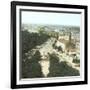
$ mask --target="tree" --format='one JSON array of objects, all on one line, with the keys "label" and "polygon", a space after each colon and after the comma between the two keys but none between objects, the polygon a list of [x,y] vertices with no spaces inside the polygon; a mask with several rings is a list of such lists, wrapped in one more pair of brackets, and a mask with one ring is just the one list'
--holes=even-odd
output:
[{"label": "tree", "polygon": [[33,55],[31,59],[29,59],[24,62],[23,61],[22,74],[22,78],[34,78],[43,77],[42,70],[41,72],[41,67],[39,63],[40,59],[41,61],[41,56],[39,51],[35,51],[37,52]]},{"label": "tree", "polygon": [[67,64],[68,63],[64,61],[62,62],[58,62],[61,60],[54,54],[49,55],[50,57],[50,68],[49,69],[50,73],[47,75],[50,77],[55,77],[68,76],[79,76],[80,75],[79,71],[73,68]]},{"label": "tree", "polygon": [[59,58],[55,55],[57,54],[49,54],[50,62],[49,74],[47,75],[50,77],[54,77],[58,76],[58,75],[59,67],[58,69],[59,63]]},{"label": "tree", "polygon": [[41,34],[45,33],[45,27],[40,27],[39,25],[38,30],[38,32]]}]

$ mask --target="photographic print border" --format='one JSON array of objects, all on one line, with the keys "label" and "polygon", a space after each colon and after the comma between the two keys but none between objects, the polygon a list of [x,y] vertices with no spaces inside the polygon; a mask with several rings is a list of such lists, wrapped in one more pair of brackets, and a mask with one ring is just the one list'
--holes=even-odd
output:
[{"label": "photographic print border", "polygon": [[[27,2],[26,2],[12,1],[11,4],[11,87],[12,89],[17,88],[24,88],[39,87],[44,87],[53,86],[57,86],[72,85],[87,84],[87,72],[88,74],[87,69],[87,6],[79,5],[74,5],[60,4],[44,3]],[[16,35],[17,37],[16,25],[17,27],[16,14],[16,7],[18,6],[26,6],[41,7],[45,7],[60,8],[67,8],[76,9],[80,9],[84,10],[84,81],[80,81],[60,82],[43,83],[29,84],[17,84],[17,69],[15,68],[17,68],[16,64],[17,66],[17,59],[16,61],[17,57],[17,48],[16,46],[17,42]]]}]

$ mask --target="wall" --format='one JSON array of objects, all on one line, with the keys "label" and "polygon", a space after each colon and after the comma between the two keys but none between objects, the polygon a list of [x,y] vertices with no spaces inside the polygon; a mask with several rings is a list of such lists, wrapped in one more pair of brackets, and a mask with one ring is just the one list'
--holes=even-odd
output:
[{"label": "wall", "polygon": [[[0,89],[3,90],[10,90],[10,1],[12,0],[0,0]],[[84,90],[88,90],[90,87],[90,78],[88,78],[89,83],[88,85],[84,85],[80,86],[82,85],[72,86],[67,86],[55,87],[51,88],[53,87],[41,88],[34,88],[31,90],[45,90],[50,89],[55,90],[55,89],[59,90],[61,89],[65,90],[69,89],[67,90],[73,90],[71,89],[76,90],[81,90],[79,89]],[[57,3],[72,4],[76,4],[87,5],[89,6],[88,8],[90,9],[90,5],[89,7],[90,2],[90,0],[29,0],[31,1],[44,2]],[[88,16],[90,16],[90,12],[90,10],[89,10],[88,9],[89,13],[88,11],[89,15]],[[87,46],[90,46],[90,40],[88,43],[89,45]],[[90,75],[90,69],[88,75],[89,77]],[[89,33],[87,34],[90,34],[90,33],[90,31],[87,32]],[[90,35],[89,36],[88,38],[90,38]],[[90,64],[89,67],[87,68],[90,68]],[[90,27],[87,29],[90,30],[89,29]],[[88,49],[90,50],[90,47]],[[87,62],[90,63],[90,61]],[[90,56],[89,58],[88,61],[90,58]],[[23,90],[25,89],[20,89]],[[89,17],[88,18],[89,21]],[[90,53],[90,51],[88,52]]]}]

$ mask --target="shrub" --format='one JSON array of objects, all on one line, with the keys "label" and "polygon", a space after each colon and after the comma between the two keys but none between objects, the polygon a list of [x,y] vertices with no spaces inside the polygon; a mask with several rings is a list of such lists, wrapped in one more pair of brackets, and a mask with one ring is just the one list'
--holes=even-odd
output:
[{"label": "shrub", "polygon": [[73,59],[73,63],[80,63],[80,60],[76,59]]}]

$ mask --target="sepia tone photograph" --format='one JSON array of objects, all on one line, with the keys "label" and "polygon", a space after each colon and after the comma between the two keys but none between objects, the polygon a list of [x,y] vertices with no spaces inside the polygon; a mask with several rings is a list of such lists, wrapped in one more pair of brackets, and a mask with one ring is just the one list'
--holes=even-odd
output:
[{"label": "sepia tone photograph", "polygon": [[81,19],[81,15],[80,13],[62,12],[56,13],[58,12],[46,12],[35,10],[37,11],[25,10],[21,10],[20,16],[21,14],[21,20],[20,25],[21,23],[20,34],[20,53],[21,57],[20,62],[21,62],[20,69],[20,75],[21,79],[36,78],[44,78],[61,77],[80,76],[80,61],[81,63],[80,56],[80,31]]}]

